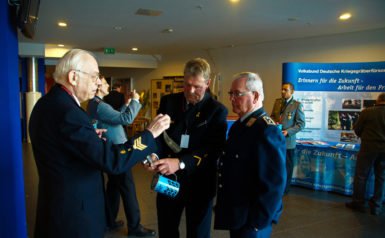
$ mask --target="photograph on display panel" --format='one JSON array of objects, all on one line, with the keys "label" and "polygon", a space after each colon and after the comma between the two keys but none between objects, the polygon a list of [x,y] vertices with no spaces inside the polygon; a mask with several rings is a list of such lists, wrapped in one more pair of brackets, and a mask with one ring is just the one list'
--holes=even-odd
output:
[{"label": "photograph on display panel", "polygon": [[360,112],[356,111],[329,111],[328,114],[328,129],[331,130],[345,130],[350,131],[348,130],[353,130],[353,126],[354,124],[357,120],[359,116]]}]

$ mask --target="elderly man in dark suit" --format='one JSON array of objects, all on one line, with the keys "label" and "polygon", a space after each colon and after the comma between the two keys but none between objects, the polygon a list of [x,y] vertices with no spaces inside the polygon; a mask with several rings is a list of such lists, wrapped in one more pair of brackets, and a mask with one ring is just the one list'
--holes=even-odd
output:
[{"label": "elderly man in dark suit", "polygon": [[95,59],[89,52],[78,49],[73,49],[65,54],[56,67],[54,75],[56,84],[47,95],[43,96],[37,103],[32,111],[29,128],[32,145],[39,176],[39,185],[35,232],[35,237],[44,238],[59,237],[103,238],[105,229],[105,220],[104,197],[102,178],[102,171],[118,174],[126,171],[156,149],[154,138],[158,136],[169,127],[170,120],[167,115],[158,115],[145,131],[124,144],[114,146],[100,138],[98,134],[93,127],[86,112],[80,107],[80,103],[94,97],[97,87],[100,82],[98,65]]},{"label": "elderly man in dark suit", "polygon": [[269,238],[272,231],[272,223],[276,223],[282,211],[282,199],[286,180],[285,161],[285,139],[275,123],[263,109],[264,94],[262,81],[257,74],[250,72],[235,74],[229,94],[234,114],[238,114],[239,118],[230,129],[226,145],[218,164],[218,187],[217,202],[215,208],[215,221],[214,228],[230,230],[230,238]]},{"label": "elderly man in dark suit", "polygon": [[281,92],[282,97],[276,100],[271,114],[271,118],[278,124],[282,125],[282,132],[286,139],[286,161],[287,179],[285,191],[286,195],[289,191],[293,172],[293,161],[295,152],[296,144],[296,134],[300,131],[305,128],[305,116],[303,107],[302,103],[301,103],[293,98],[294,88],[293,84],[289,83],[283,83]]}]

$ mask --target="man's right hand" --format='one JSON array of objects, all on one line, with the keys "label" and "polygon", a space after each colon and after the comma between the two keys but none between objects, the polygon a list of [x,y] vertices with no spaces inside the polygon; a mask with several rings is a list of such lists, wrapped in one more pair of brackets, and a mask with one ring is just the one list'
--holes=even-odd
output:
[{"label": "man's right hand", "polygon": [[171,120],[169,116],[168,115],[158,114],[154,119],[147,127],[146,129],[148,130],[153,134],[154,138],[158,137],[164,131],[169,128]]},{"label": "man's right hand", "polygon": [[131,92],[130,98],[131,97],[132,99],[139,100],[140,99],[140,95],[137,93],[135,89]]}]

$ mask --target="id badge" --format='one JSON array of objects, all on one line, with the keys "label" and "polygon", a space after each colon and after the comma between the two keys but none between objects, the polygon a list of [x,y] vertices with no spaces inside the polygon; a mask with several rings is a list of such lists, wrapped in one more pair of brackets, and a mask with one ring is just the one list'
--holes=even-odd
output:
[{"label": "id badge", "polygon": [[189,142],[189,135],[185,134],[184,133],[181,137],[180,147],[183,148],[188,148]]}]

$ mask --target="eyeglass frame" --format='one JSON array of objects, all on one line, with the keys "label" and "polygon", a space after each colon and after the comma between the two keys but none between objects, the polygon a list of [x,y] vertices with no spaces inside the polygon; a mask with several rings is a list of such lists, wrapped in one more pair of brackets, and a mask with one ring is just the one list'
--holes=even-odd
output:
[{"label": "eyeglass frame", "polygon": [[232,97],[237,98],[242,97],[248,94],[248,93],[252,93],[253,91],[237,92],[229,91],[228,93],[229,97]]},{"label": "eyeglass frame", "polygon": [[89,75],[93,83],[97,82],[97,80],[102,78],[102,75],[99,73],[96,74],[98,75],[94,75],[90,73],[80,70],[76,69],[74,69],[72,70],[78,72],[83,73]]}]

